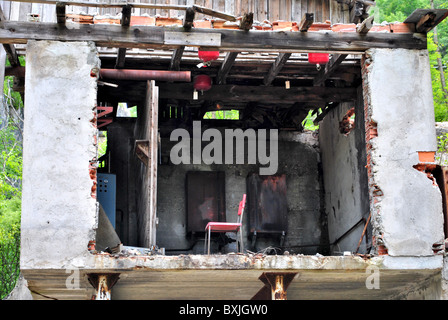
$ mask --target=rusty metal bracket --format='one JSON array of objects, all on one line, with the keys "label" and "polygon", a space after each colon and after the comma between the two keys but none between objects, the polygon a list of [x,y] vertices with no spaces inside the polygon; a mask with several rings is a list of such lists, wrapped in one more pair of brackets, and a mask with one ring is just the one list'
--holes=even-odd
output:
[{"label": "rusty metal bracket", "polygon": [[135,153],[140,160],[146,165],[144,166],[148,166],[149,162],[149,140],[136,140],[135,143]]},{"label": "rusty metal bracket", "polygon": [[264,283],[264,287],[260,289],[254,297],[252,297],[252,300],[287,300],[287,289],[297,274],[292,272],[265,272],[258,278]]},{"label": "rusty metal bracket", "polygon": [[111,288],[115,285],[119,278],[120,273],[111,273],[97,274],[89,274],[88,277],[89,283],[97,290],[96,294],[93,298],[96,300],[111,300]]}]

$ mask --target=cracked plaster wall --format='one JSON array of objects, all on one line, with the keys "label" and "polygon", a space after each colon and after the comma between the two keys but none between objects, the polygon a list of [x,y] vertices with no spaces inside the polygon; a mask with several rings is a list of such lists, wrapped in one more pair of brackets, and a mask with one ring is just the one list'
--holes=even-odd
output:
[{"label": "cracked plaster wall", "polygon": [[94,44],[85,42],[68,42],[28,41],[27,48],[23,169],[22,232],[21,247],[21,269],[34,268],[53,268],[86,266],[87,248],[89,240],[95,239],[95,229],[97,225],[97,203],[95,197],[95,169],[92,177],[91,161],[97,156],[96,137],[97,133],[95,117],[96,109],[96,75],[91,76],[92,69],[99,69],[99,61]]},{"label": "cracked plaster wall", "polygon": [[444,240],[441,192],[425,174],[412,167],[419,163],[419,152],[437,151],[436,142],[433,99],[428,54],[427,50],[383,49],[372,49],[367,52],[364,58],[363,73],[364,95],[367,129],[375,130],[375,134],[369,135],[367,141],[370,193],[373,231],[377,246],[384,246],[390,256],[433,256],[432,245]]}]

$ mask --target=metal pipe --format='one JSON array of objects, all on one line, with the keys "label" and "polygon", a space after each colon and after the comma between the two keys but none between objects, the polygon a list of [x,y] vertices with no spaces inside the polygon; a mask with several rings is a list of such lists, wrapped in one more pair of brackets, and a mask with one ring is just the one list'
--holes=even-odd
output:
[{"label": "metal pipe", "polygon": [[153,70],[143,70],[121,69],[101,69],[99,74],[100,78],[104,79],[119,80],[135,80],[140,81],[151,80],[170,81],[174,81],[191,82],[191,71],[175,71]]}]

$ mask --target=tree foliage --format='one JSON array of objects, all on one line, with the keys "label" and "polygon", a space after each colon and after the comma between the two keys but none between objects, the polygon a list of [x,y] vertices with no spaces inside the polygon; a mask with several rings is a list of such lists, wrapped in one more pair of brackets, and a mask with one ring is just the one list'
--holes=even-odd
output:
[{"label": "tree foliage", "polygon": [[6,77],[4,84],[3,99],[0,100],[1,105],[0,134],[0,299],[5,298],[14,287],[20,271],[19,266],[20,246],[21,189],[22,173],[22,123],[21,112],[23,108],[23,104],[20,93],[12,91],[13,80],[12,77]]},{"label": "tree foliage", "polygon": [[[446,19],[437,26],[437,28],[428,34],[428,47],[430,62],[434,101],[435,121],[448,121],[448,111],[447,88],[442,85],[441,76],[437,59],[440,58],[443,66],[443,73],[448,81],[447,65],[448,61],[448,21]],[[376,0],[377,5],[372,10],[371,14],[373,14],[377,22],[402,22],[417,9],[427,9],[431,8],[431,0]],[[433,4],[436,9],[448,8],[448,0],[433,0]]]}]

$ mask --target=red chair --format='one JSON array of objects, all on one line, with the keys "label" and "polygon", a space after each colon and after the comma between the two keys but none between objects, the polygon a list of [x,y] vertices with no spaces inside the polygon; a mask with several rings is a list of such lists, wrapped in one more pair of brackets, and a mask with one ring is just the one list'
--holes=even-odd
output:
[{"label": "red chair", "polygon": [[243,253],[243,239],[241,227],[242,227],[243,216],[246,200],[246,194],[244,194],[242,200],[239,204],[238,216],[238,220],[236,223],[226,222],[209,222],[205,228],[205,233],[204,252],[206,244],[208,248],[207,250],[207,254],[210,254],[210,242],[211,232],[219,232],[224,233],[229,232],[233,232],[240,235],[240,240],[239,251]]}]

